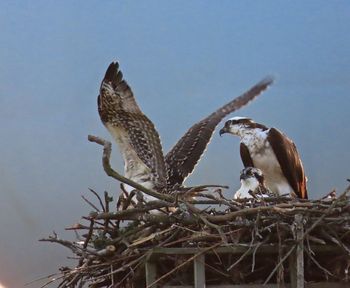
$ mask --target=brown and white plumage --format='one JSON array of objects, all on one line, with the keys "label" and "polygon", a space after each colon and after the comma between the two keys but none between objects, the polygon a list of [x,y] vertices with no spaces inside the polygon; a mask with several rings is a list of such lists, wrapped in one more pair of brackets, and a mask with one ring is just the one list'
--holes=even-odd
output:
[{"label": "brown and white plumage", "polygon": [[111,63],[102,82],[98,99],[98,109],[102,122],[114,138],[119,146],[125,162],[125,176],[146,187],[160,191],[169,191],[175,187],[181,186],[186,178],[193,170],[206,149],[216,127],[225,116],[247,104],[261,93],[273,82],[272,78],[267,78],[257,84],[242,95],[236,98],[191,127],[164,158],[158,133],[153,124],[142,112],[137,104],[130,88],[124,79],[117,63]]},{"label": "brown and white plumage", "polygon": [[246,105],[264,91],[267,87],[273,83],[273,78],[266,78],[255,85],[243,94],[228,103],[197,123],[193,125],[167,154],[165,158],[168,174],[168,186],[172,187],[175,185],[182,185],[185,180],[193,171],[196,165],[199,161],[211,139],[212,136],[215,129],[224,117]]},{"label": "brown and white plumage", "polygon": [[167,176],[163,154],[159,135],[155,128],[154,124],[143,114],[136,102],[132,92],[129,86],[125,81],[117,63],[111,63],[107,70],[104,78],[101,84],[100,91],[98,98],[98,109],[101,120],[118,144],[124,159],[124,168],[126,177],[150,189],[161,191],[165,189]]},{"label": "brown and white plumage", "polygon": [[264,125],[254,122],[252,119],[244,117],[235,117],[226,121],[224,128],[220,129],[220,134],[228,133],[239,136],[241,140],[240,145],[240,150],[242,161],[245,167],[254,167],[258,168],[263,172],[266,181],[266,185],[273,193],[278,194],[293,193],[299,198],[308,199],[306,184],[306,178],[301,160],[296,147],[292,140],[275,128],[269,128]]},{"label": "brown and white plumage", "polygon": [[241,186],[238,191],[234,195],[234,199],[251,198],[255,198],[268,197],[271,193],[265,185],[265,181],[264,176],[261,170],[257,168],[251,167],[245,167],[240,173],[240,178]]}]

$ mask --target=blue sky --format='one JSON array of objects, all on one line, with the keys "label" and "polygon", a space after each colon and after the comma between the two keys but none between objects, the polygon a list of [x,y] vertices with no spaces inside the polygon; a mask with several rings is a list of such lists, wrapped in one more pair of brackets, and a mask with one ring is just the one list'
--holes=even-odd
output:
[{"label": "blue sky", "polygon": [[[350,5],[348,1],[90,1],[0,1],[0,8],[0,152],[0,226],[1,230],[0,253],[0,282],[10,287],[21,287],[23,283],[56,271],[57,266],[66,264],[69,253],[63,248],[36,242],[40,238],[55,230],[63,237],[75,237],[63,229],[89,213],[90,209],[81,201],[80,194],[88,195],[88,186],[100,192],[107,190],[116,196],[119,185],[106,177],[101,168],[101,148],[87,141],[88,133],[111,139],[98,117],[96,101],[100,82],[109,63],[118,60],[126,79],[131,86],[141,107],[158,128],[166,152],[191,125],[241,93],[267,75],[275,75],[276,83],[263,96],[234,115],[249,116],[261,123],[279,128],[294,140],[302,157],[309,181],[309,195],[316,198],[335,188],[341,193],[350,175],[350,157],[348,145],[350,138],[349,116],[350,64]],[[219,183],[231,185],[230,194],[239,186],[239,172],[242,166],[239,156],[239,140],[233,137],[219,137],[216,132],[205,156],[187,184]],[[114,166],[120,170],[122,162],[116,146],[113,155]]]}]

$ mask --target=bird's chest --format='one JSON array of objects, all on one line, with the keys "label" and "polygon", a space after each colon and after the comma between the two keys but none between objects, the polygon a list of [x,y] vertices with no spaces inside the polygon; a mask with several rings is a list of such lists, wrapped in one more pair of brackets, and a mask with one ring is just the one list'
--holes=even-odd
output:
[{"label": "bird's chest", "polygon": [[251,135],[241,141],[247,146],[253,162],[255,168],[259,168],[263,172],[265,179],[266,183],[269,188],[273,193],[278,194],[290,193],[292,189],[288,183],[284,175],[278,160],[272,148],[265,135]]},{"label": "bird's chest", "polygon": [[[254,166],[262,170],[265,176],[265,178],[268,182],[273,181],[278,181],[283,175],[277,158],[274,152],[265,135],[250,135],[244,139],[242,139],[244,144],[248,147],[249,152],[253,161]],[[275,177],[277,179],[271,179]]]},{"label": "bird's chest", "polygon": [[124,166],[125,176],[139,183],[143,182],[141,178],[143,178],[150,173],[149,169],[141,160],[132,146],[130,142],[129,137],[125,130],[117,126],[113,125],[112,127],[107,127],[107,128],[113,136],[115,140],[118,145],[124,160]]}]

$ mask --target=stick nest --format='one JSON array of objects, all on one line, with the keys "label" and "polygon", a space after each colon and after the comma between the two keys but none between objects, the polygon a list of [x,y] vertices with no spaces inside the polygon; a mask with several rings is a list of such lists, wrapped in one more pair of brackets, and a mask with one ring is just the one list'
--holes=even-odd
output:
[{"label": "stick nest", "polygon": [[[298,247],[304,249],[305,261],[305,281],[348,281],[348,271],[350,264],[350,216],[349,187],[338,198],[332,194],[319,200],[299,200],[286,197],[233,200],[225,198],[222,186],[200,186],[166,195],[142,188],[138,190],[160,199],[156,201],[144,202],[141,192],[136,192],[137,204],[131,202],[131,195],[122,192],[116,204],[106,191],[102,198],[95,191],[90,190],[96,197],[98,205],[83,197],[94,210],[79,223],[68,228],[76,233],[78,241],[69,241],[61,239],[55,234],[41,241],[54,242],[69,248],[77,262],[76,267],[62,267],[57,275],[49,277],[43,287],[54,281],[59,281],[58,287],[150,287],[145,284],[145,262],[152,260],[157,264],[157,280],[153,283],[159,285],[169,284],[174,285],[191,284],[193,274],[191,260],[202,254],[206,255],[206,273],[207,283],[217,284],[281,283],[288,280],[288,258]],[[103,163],[107,174],[136,188],[141,188],[117,173],[109,166],[110,143],[98,138],[89,139],[104,146]],[[157,251],[166,251],[165,248],[197,248],[188,255],[179,254],[151,253]],[[226,249],[226,253],[221,253],[220,249]],[[195,198],[188,197],[194,194]]]}]

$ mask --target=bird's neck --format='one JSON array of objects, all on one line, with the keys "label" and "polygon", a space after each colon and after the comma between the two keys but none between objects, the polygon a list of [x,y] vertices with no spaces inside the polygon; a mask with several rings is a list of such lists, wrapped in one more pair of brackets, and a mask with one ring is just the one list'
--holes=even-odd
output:
[{"label": "bird's neck", "polygon": [[257,128],[253,129],[241,129],[238,134],[242,142],[248,146],[253,142],[256,143],[256,142],[265,141],[266,137],[267,137],[266,130],[258,129],[260,128]]}]

